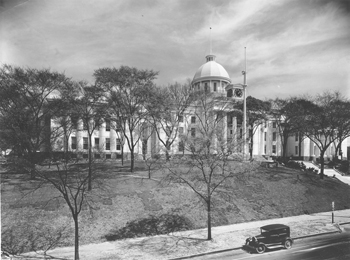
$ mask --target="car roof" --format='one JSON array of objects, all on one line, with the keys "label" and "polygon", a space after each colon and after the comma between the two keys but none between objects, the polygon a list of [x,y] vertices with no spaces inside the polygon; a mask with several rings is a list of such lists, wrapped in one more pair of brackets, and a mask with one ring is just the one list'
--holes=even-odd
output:
[{"label": "car roof", "polygon": [[271,225],[262,226],[261,229],[268,231],[280,229],[287,228],[288,228],[290,227],[282,224],[269,224]]}]

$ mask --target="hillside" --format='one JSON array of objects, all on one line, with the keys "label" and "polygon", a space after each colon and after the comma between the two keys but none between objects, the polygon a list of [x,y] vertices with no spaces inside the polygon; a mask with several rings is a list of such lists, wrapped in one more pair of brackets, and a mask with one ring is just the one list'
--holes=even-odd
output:
[{"label": "hillside", "polygon": [[[350,208],[350,186],[344,184],[335,179],[327,177],[321,181],[317,175],[281,167],[279,168],[259,168],[257,172],[243,176],[234,182],[232,186],[221,189],[214,198],[213,219],[214,226],[251,221],[255,220],[306,214],[331,210],[331,202],[334,201],[337,210]],[[101,185],[107,191],[108,196],[100,197],[94,204],[95,210],[85,210],[81,215],[81,243],[93,243],[105,240],[104,236],[114,229],[121,228],[129,221],[153,215],[158,215],[166,213],[174,213],[187,217],[192,223],[194,228],[206,227],[206,212],[204,206],[190,189],[184,186],[173,185],[169,186],[160,186],[158,181],[147,179],[147,171],[142,162],[138,162],[136,173],[131,174],[127,172],[127,167],[122,167],[116,163],[111,162],[97,165],[97,169],[103,177]],[[47,200],[55,194],[53,190],[46,187],[35,193],[31,193],[32,184],[25,175],[10,175],[1,173],[1,212],[2,236],[11,236],[17,243],[31,232],[36,232],[40,229],[57,230],[69,223],[73,224],[70,218],[69,212],[62,200]],[[73,235],[71,231],[64,240],[62,245],[71,245],[73,241]],[[160,179],[163,173],[159,170],[152,173],[153,179]]]}]

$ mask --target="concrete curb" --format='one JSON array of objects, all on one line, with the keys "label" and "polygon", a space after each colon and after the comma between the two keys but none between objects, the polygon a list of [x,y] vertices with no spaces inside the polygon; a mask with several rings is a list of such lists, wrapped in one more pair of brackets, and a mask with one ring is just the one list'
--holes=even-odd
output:
[{"label": "concrete curb", "polygon": [[[175,258],[171,258],[167,260],[175,260],[188,259],[202,256],[207,255],[213,254],[226,252],[230,251],[239,250],[243,248],[244,247],[236,247],[234,248],[225,249],[221,250],[211,251],[209,252],[192,255],[181,257]],[[314,234],[293,238],[293,240],[298,240],[311,237],[326,235],[330,234],[341,233],[338,231],[328,231],[330,232],[326,232]],[[341,225],[350,224],[350,222],[346,222],[342,223],[339,223],[339,225]]]}]

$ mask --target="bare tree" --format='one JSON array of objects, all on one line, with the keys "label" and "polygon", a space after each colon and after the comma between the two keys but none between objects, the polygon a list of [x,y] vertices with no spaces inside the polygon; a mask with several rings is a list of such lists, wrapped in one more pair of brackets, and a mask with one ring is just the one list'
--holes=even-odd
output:
[{"label": "bare tree", "polygon": [[231,110],[233,104],[224,99],[216,98],[209,94],[203,93],[199,93],[195,101],[189,109],[192,123],[189,132],[181,136],[185,151],[185,155],[175,158],[168,162],[166,170],[167,174],[163,181],[174,182],[188,186],[206,205],[207,217],[207,226],[208,230],[207,239],[211,241],[212,237],[211,231],[212,199],[221,187],[222,189],[224,184],[232,180],[236,177],[249,172],[255,167],[254,163],[243,161],[243,157],[237,153],[233,153],[242,145],[242,141],[238,138],[228,138],[227,131],[227,118],[226,113]]},{"label": "bare tree", "polygon": [[80,131],[85,131],[88,136],[88,160],[89,170],[88,174],[89,178],[88,185],[88,189],[91,190],[92,188],[92,164],[93,160],[92,149],[92,136],[95,130],[99,129],[107,115],[106,103],[103,99],[104,97],[104,93],[103,89],[97,86],[90,86],[85,82],[79,82],[80,88],[82,91],[82,95],[75,102],[74,108],[75,112],[75,118],[80,118],[83,123],[83,129],[80,129]]},{"label": "bare tree", "polygon": [[305,129],[305,126],[302,124],[304,117],[310,109],[315,106],[306,98],[291,97],[293,98],[281,99],[277,98],[277,99],[271,101],[271,107],[270,114],[272,115],[273,119],[276,124],[281,138],[282,148],[282,157],[286,159],[286,153],[288,138],[300,132],[302,136]]},{"label": "bare tree", "polygon": [[51,199],[63,198],[70,211],[74,224],[75,235],[74,244],[75,251],[74,258],[76,260],[80,259],[79,256],[79,215],[82,211],[84,207],[88,208],[92,208],[93,198],[94,194],[89,190],[89,180],[98,178],[96,174],[90,176],[74,165],[69,165],[65,163],[61,164],[56,164],[56,169],[54,170],[41,169],[37,171],[37,176],[39,181],[35,191],[40,191],[40,188],[44,186],[49,185],[56,191],[59,193]]},{"label": "bare tree", "polygon": [[94,76],[96,80],[96,84],[103,87],[105,90],[109,108],[110,116],[114,116],[115,120],[122,131],[130,151],[131,160],[130,171],[133,172],[134,168],[135,148],[139,142],[142,135],[142,125],[149,115],[149,112],[146,108],[147,102],[149,102],[153,86],[153,81],[156,77],[158,73],[151,70],[140,70],[136,68],[132,68],[127,66],[122,66],[118,69],[114,68],[102,68],[95,71]]},{"label": "bare tree", "polygon": [[324,157],[326,152],[330,145],[336,141],[338,137],[339,128],[342,120],[339,120],[339,111],[336,105],[341,99],[339,93],[335,92],[331,93],[325,92],[321,94],[316,96],[312,101],[314,105],[308,107],[308,112],[304,114],[303,120],[300,120],[304,129],[305,134],[318,148],[320,152],[320,166],[321,164],[320,178],[323,179],[324,175]]},{"label": "bare tree", "polygon": [[162,143],[165,149],[166,158],[167,162],[170,158],[169,152],[172,145],[178,137],[180,127],[179,126],[183,119],[184,113],[190,104],[193,96],[191,89],[190,82],[187,82],[187,84],[183,85],[176,83],[165,88],[160,88],[162,87],[155,88],[154,94],[151,97],[153,102],[149,102],[147,108],[150,112],[149,122],[153,125],[159,141]]}]

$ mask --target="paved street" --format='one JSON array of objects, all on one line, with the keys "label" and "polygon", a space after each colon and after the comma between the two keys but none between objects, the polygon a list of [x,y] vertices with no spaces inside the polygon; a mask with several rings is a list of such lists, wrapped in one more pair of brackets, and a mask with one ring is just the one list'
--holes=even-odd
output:
[{"label": "paved street", "polygon": [[326,235],[295,240],[292,249],[287,250],[282,247],[277,247],[268,250],[264,253],[259,255],[255,253],[250,254],[242,249],[223,253],[213,254],[192,258],[195,259],[212,260],[216,259],[225,260],[234,259],[236,260],[245,259],[270,260],[271,259],[299,260],[300,259],[319,260],[326,259],[350,259],[350,232],[343,232],[345,233]]}]

